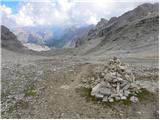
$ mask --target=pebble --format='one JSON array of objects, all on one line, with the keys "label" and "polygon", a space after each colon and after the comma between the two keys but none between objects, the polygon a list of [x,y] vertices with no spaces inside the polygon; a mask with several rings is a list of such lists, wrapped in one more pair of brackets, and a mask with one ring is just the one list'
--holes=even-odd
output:
[{"label": "pebble", "polygon": [[79,120],[80,116],[79,114],[78,114],[76,114],[76,118],[78,118]]},{"label": "pebble", "polygon": [[137,97],[133,96],[131,96],[130,99],[130,101],[135,103],[139,101]]},{"label": "pebble", "polygon": [[114,100],[115,99],[111,98],[110,97],[109,102],[114,102]]},{"label": "pebble", "polygon": [[108,100],[108,97],[106,96],[105,96],[102,101],[105,102],[109,101]]},{"label": "pebble", "polygon": [[117,100],[119,100],[122,99],[118,96],[114,98]]},{"label": "pebble", "polygon": [[122,100],[126,100],[128,98],[126,96],[122,96],[121,98]]},{"label": "pebble", "polygon": [[71,88],[67,85],[63,85],[59,88],[66,89],[68,89]]},{"label": "pebble", "polygon": [[85,83],[87,82],[87,79],[83,79],[82,82]]},{"label": "pebble", "polygon": [[137,114],[141,115],[143,113],[141,111],[137,111]]}]

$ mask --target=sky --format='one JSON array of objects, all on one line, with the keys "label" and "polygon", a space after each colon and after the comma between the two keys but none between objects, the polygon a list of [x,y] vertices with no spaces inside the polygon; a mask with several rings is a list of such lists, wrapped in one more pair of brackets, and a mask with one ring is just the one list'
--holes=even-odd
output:
[{"label": "sky", "polygon": [[137,6],[143,3],[154,3],[159,1],[157,0],[18,0],[1,0],[0,11],[1,19],[0,24],[6,25],[6,26],[11,28],[14,27],[25,27],[46,26],[75,26],[79,27],[92,24],[97,24],[97,23],[101,18],[110,19],[110,18],[115,16],[119,16],[125,12],[133,9]]}]

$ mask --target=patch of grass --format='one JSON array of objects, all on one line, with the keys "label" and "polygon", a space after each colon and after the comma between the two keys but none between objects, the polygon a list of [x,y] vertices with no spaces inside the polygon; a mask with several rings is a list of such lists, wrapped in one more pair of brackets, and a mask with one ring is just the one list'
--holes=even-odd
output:
[{"label": "patch of grass", "polygon": [[35,92],[36,88],[34,84],[33,85],[28,88],[28,89],[24,91],[25,97],[27,97],[36,96],[37,94],[36,90]]},{"label": "patch of grass", "polygon": [[29,90],[25,92],[25,97],[36,96],[37,92],[33,90]]},{"label": "patch of grass", "polygon": [[154,96],[154,94],[148,91],[144,88],[139,89],[142,91],[136,94],[136,95],[140,101],[143,100],[145,100],[153,96]]},{"label": "patch of grass", "polygon": [[5,112],[11,113],[16,110],[21,109],[27,109],[29,107],[29,103],[23,100],[20,100],[13,105],[9,107],[8,111]]},{"label": "patch of grass", "polygon": [[[130,96],[125,100],[115,100],[114,98],[114,102],[103,102],[102,99],[97,99],[96,97],[92,96],[91,95],[91,90],[93,89],[89,88],[78,88],[77,87],[76,92],[80,94],[80,96],[85,97],[86,102],[91,102],[98,105],[102,105],[104,107],[112,107],[112,105],[119,104],[119,103],[123,105],[129,106],[132,105],[132,101],[131,103],[130,98],[132,95],[128,95]],[[138,97],[139,101],[145,100],[148,99],[154,95],[145,89],[143,88],[142,87],[141,92],[138,93],[134,96]]]}]

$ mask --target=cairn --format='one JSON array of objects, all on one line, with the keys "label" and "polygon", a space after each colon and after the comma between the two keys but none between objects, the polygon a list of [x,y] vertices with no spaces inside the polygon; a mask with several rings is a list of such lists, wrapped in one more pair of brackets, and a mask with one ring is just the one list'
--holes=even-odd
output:
[{"label": "cairn", "polygon": [[138,98],[134,95],[140,91],[136,85],[135,82],[135,78],[133,74],[130,70],[128,70],[126,65],[122,64],[120,60],[116,57],[112,58],[114,59],[110,59],[109,63],[105,66],[104,65],[104,69],[98,74],[98,80],[99,78],[101,82],[97,84],[97,85],[92,88],[91,95],[96,97],[97,98],[102,98],[104,102],[105,101],[113,102],[116,100],[125,100],[129,97],[132,102],[137,102],[138,100]]}]

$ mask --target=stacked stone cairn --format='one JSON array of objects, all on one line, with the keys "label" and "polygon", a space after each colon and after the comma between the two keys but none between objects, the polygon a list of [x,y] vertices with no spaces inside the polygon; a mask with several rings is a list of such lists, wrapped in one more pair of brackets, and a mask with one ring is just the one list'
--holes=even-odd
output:
[{"label": "stacked stone cairn", "polygon": [[97,98],[101,98],[102,100],[103,101],[108,102],[112,102],[122,100],[130,99],[130,101],[134,102],[138,102],[138,98],[136,96],[137,93],[140,92],[140,88],[135,84],[135,78],[131,71],[132,70],[127,70],[127,66],[121,63],[121,61],[116,57],[112,58],[114,59],[110,59],[109,63],[105,66],[104,65],[104,69],[98,74],[98,78],[96,79],[100,80],[100,82],[92,88],[91,95],[96,97]]}]

